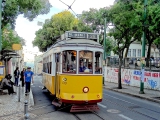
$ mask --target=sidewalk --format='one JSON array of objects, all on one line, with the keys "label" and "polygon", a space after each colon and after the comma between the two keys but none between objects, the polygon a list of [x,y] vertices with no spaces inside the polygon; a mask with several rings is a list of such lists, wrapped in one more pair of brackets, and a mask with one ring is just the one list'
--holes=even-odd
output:
[{"label": "sidewalk", "polygon": [[105,80],[105,84],[104,88],[114,91],[119,92],[125,94],[126,94],[140,98],[155,102],[160,103],[160,91],[152,90],[148,89],[144,89],[144,93],[146,94],[139,94],[140,88],[138,87],[134,87],[126,85],[122,85],[122,89],[118,89],[117,86],[118,88],[118,84],[116,83],[106,82]]},{"label": "sidewalk", "polygon": [[[16,94],[10,95],[7,94],[8,92],[9,91],[5,90],[4,91],[6,94],[2,95],[0,95],[0,120],[24,120],[24,101],[27,100],[28,102],[28,110],[29,110],[33,109],[31,108],[34,104],[33,96],[32,91],[32,89],[29,94],[30,95],[25,96],[25,87],[20,87],[20,102],[18,102],[19,91],[19,87],[15,87],[14,85],[14,92],[15,90]],[[35,115],[29,113],[30,118],[31,117],[34,117]]]}]

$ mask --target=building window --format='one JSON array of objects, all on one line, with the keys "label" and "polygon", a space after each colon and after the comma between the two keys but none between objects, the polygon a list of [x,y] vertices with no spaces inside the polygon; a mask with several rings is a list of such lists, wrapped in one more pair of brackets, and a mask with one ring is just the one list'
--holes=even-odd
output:
[{"label": "building window", "polygon": [[141,49],[138,49],[138,57],[141,57]]},{"label": "building window", "polygon": [[136,49],[133,49],[133,57],[136,57]]},{"label": "building window", "polygon": [[128,50],[128,55],[126,56],[131,57],[131,49]]}]

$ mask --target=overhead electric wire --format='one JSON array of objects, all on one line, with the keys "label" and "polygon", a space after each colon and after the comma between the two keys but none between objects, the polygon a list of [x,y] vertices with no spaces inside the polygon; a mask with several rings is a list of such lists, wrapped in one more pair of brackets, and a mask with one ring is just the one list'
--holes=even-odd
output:
[{"label": "overhead electric wire", "polygon": [[70,6],[63,2],[64,1],[58,0],[67,6],[69,11],[69,8],[75,15],[75,16],[79,17],[78,16],[74,10],[73,11],[72,6],[76,0],[74,0]]}]

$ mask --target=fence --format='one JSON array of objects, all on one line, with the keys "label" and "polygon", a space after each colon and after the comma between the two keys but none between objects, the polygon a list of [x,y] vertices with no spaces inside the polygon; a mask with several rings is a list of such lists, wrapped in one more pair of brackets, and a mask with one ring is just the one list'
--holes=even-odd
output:
[{"label": "fence", "polygon": [[[129,69],[127,68],[134,69],[141,69],[141,63],[140,58],[123,58],[122,61],[122,68],[124,68]],[[160,72],[160,57],[156,57],[158,58],[154,58],[154,61],[153,59],[149,59],[149,67],[147,67],[145,66],[145,69],[150,70],[159,70]],[[118,67],[119,65],[119,58],[117,57],[107,57],[106,62],[107,60],[107,66],[114,67]],[[146,60],[145,58],[145,65],[146,65],[147,58]]]}]

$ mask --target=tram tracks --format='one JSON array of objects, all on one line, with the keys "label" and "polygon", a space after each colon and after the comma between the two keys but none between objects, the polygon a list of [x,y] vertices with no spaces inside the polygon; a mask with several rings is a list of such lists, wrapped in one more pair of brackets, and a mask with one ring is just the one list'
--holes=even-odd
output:
[{"label": "tram tracks", "polygon": [[[98,118],[100,119],[98,120],[107,120],[94,111],[90,111],[89,113],[93,113],[93,115],[94,115]],[[76,113],[77,114],[74,113],[72,114],[77,120],[84,120],[84,117],[83,119],[79,116],[81,115],[85,115],[84,114],[80,114]],[[88,119],[89,118],[85,119],[88,120]],[[91,116],[91,115],[90,114],[90,116]],[[97,120],[97,119],[96,118],[96,120]]]}]

